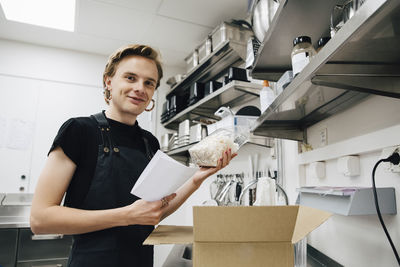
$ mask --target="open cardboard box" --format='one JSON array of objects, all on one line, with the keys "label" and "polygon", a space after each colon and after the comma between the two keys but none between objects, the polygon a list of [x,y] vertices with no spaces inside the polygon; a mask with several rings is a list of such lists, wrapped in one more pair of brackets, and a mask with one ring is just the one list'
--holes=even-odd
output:
[{"label": "open cardboard box", "polygon": [[145,245],[174,244],[188,244],[193,243],[193,267],[221,267],[225,266],[234,267],[252,266],[253,267],[260,266],[294,267],[294,244],[299,241],[329,218],[331,213],[304,206],[290,206],[228,207],[194,206],[193,211],[193,227],[187,226],[173,226],[159,225],[144,242]]}]

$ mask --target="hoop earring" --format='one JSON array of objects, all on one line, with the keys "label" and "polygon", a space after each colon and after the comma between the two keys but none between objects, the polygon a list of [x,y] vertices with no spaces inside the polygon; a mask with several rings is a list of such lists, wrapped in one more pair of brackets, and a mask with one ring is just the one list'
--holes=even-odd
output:
[{"label": "hoop earring", "polygon": [[149,109],[146,108],[145,111],[149,112],[153,110],[155,106],[155,100],[153,99],[151,99],[152,103],[152,107]]},{"label": "hoop earring", "polygon": [[107,88],[105,88],[103,94],[105,99],[107,103],[108,105],[109,103],[109,102],[112,98],[111,91]]}]

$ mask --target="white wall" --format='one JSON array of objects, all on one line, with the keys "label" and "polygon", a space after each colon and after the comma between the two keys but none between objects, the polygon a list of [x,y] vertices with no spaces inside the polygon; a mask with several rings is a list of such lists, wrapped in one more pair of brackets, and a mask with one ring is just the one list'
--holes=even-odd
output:
[{"label": "white wall", "polygon": [[[62,123],[70,117],[89,115],[105,108],[101,86],[103,67],[106,61],[106,57],[97,55],[33,45],[0,39],[0,89],[2,93],[0,112],[3,122],[3,129],[5,133],[0,150],[2,173],[0,181],[0,192],[19,192],[20,187],[25,187],[24,192],[33,192],[41,170],[47,157],[47,153],[56,134]],[[19,147],[10,145],[12,142],[21,143]],[[21,174],[28,177],[24,180],[20,179]],[[19,122],[17,129],[12,126]],[[21,145],[24,140],[25,145]]]},{"label": "white wall", "polygon": [[[44,164],[52,142],[61,124],[69,118],[79,116],[87,116],[107,108],[102,95],[102,74],[108,57],[100,55],[85,53],[69,50],[59,49],[0,39],[0,90],[2,94],[0,101],[0,157],[0,167],[2,171],[0,178],[0,192],[20,192],[20,187],[24,187],[24,192],[34,192],[37,179]],[[139,123],[143,128],[155,132],[155,112],[144,112],[138,119]],[[21,175],[26,175],[26,179],[20,179]]]},{"label": "white wall", "polygon": [[[303,185],[356,186],[372,186],[371,175],[374,164],[380,159],[381,149],[389,145],[400,145],[400,131],[396,133],[396,126],[400,126],[400,101],[397,99],[378,96],[371,96],[352,108],[329,118],[310,127],[307,132],[309,142],[315,150],[298,157],[297,150],[297,143],[292,141],[284,141],[285,163],[285,179],[291,203],[295,201],[297,194],[294,189]],[[322,252],[345,266],[397,266],[396,260],[379,222],[377,216],[351,216],[333,215],[333,217],[309,235],[308,242]],[[347,177],[337,172],[337,159],[326,156],[333,153],[337,155],[344,153],[348,155],[356,154],[360,157],[361,175],[353,177]],[[376,172],[376,183],[378,187],[394,187],[397,193],[396,198],[397,203],[400,203],[400,174],[386,172],[381,165]],[[307,158],[310,154],[315,161],[326,159],[326,177],[322,179],[312,178],[307,171]],[[385,222],[398,251],[400,247],[400,218],[396,215],[383,215]],[[327,128],[328,143],[327,147],[321,147],[319,133],[322,128]],[[382,129],[388,129],[389,135],[383,134]],[[292,165],[299,165],[298,169],[293,168]],[[367,135],[375,138],[369,138],[362,138]]]}]

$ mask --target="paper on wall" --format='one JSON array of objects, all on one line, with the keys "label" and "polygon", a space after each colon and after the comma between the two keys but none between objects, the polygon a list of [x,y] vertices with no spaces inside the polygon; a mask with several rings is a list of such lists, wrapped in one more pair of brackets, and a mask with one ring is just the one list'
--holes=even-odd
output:
[{"label": "paper on wall", "polygon": [[199,168],[188,167],[178,162],[167,155],[160,150],[159,149],[150,162],[140,176],[131,191],[131,194],[135,195],[147,201],[155,201],[173,193],[189,179]]}]

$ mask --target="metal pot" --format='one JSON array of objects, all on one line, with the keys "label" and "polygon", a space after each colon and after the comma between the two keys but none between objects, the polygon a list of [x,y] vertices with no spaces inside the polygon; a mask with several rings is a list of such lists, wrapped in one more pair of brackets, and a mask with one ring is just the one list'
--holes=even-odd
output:
[{"label": "metal pot", "polygon": [[345,23],[352,17],[365,1],[366,0],[348,0],[342,5],[336,5],[333,9],[331,13],[330,23],[331,33],[331,37],[335,36],[334,35],[343,25]]},{"label": "metal pot", "polygon": [[253,30],[255,35],[260,42],[264,41],[265,34],[269,27],[269,11],[268,0],[260,0],[257,4],[254,10],[253,17]]}]

